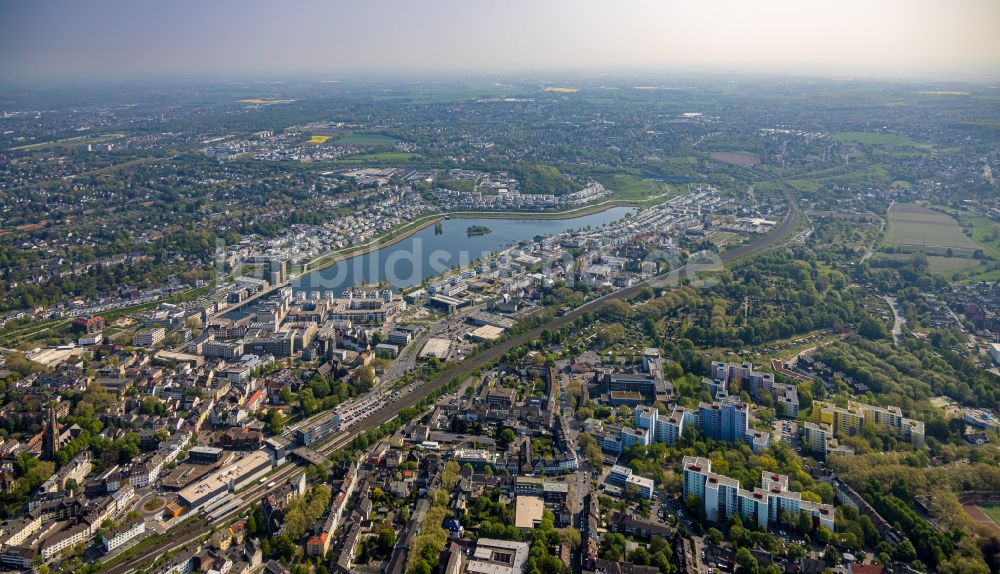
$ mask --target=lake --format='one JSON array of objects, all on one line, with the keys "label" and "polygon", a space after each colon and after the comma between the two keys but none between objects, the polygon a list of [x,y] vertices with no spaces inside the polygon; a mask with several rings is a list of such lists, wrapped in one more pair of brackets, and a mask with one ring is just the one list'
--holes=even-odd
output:
[{"label": "lake", "polygon": [[[531,240],[537,236],[558,234],[572,229],[593,228],[622,219],[627,215],[636,213],[637,209],[629,207],[616,207],[600,212],[568,219],[469,218],[455,218],[442,221],[440,230],[431,225],[398,242],[369,253],[348,258],[328,267],[304,275],[292,283],[294,291],[333,291],[338,295],[351,286],[376,283],[385,279],[394,289],[402,289],[418,285],[425,279],[439,275],[456,265],[465,266],[477,259],[504,249],[521,240]],[[485,226],[492,232],[482,235],[468,236],[467,229],[471,226]]]}]

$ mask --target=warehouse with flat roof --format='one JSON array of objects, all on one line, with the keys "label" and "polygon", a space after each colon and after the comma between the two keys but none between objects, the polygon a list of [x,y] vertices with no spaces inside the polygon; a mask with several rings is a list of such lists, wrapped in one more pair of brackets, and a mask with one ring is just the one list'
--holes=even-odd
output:
[{"label": "warehouse with flat roof", "polygon": [[504,330],[503,328],[491,325],[483,325],[473,330],[468,334],[469,338],[475,342],[484,342],[496,340],[503,334]]}]

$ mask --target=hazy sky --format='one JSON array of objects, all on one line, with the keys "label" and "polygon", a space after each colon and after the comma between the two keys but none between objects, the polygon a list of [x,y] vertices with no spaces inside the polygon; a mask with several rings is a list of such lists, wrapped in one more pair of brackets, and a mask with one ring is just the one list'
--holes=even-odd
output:
[{"label": "hazy sky", "polygon": [[970,74],[1000,75],[1000,0],[350,0],[22,0],[0,0],[0,77],[153,76],[176,74],[219,74],[328,73],[420,71],[495,71],[649,69],[668,71],[699,69],[851,74],[927,74],[955,77]]}]

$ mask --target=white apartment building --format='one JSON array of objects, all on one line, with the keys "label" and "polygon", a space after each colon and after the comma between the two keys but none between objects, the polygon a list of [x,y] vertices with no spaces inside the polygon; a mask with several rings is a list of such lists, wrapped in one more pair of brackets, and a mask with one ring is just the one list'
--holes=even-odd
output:
[{"label": "white apartment building", "polygon": [[141,331],[135,334],[132,342],[133,346],[149,348],[154,346],[161,342],[165,339],[166,332],[164,328],[160,327],[150,329]]},{"label": "white apartment building", "polygon": [[682,462],[684,489],[684,497],[693,494],[703,501],[707,520],[721,523],[737,512],[745,522],[754,522],[762,528],[767,528],[769,524],[777,522],[783,510],[795,517],[802,512],[808,513],[815,523],[833,532],[835,515],[833,506],[825,504],[802,500],[801,493],[788,490],[789,477],[775,473],[762,472],[762,487],[750,491],[741,488],[738,480],[711,472],[711,461],[702,457],[685,456]]},{"label": "white apartment building", "polygon": [[141,518],[125,523],[106,534],[101,536],[101,540],[106,553],[115,550],[131,540],[145,532],[145,522]]}]

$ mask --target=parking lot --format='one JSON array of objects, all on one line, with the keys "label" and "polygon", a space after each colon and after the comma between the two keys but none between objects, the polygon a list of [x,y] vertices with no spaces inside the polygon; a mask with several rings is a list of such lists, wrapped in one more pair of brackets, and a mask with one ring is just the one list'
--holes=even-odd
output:
[{"label": "parking lot", "polygon": [[799,433],[798,422],[793,420],[788,420],[778,419],[773,422],[772,427],[772,439],[775,443],[779,441],[789,445],[797,452],[801,452],[801,447]]}]

